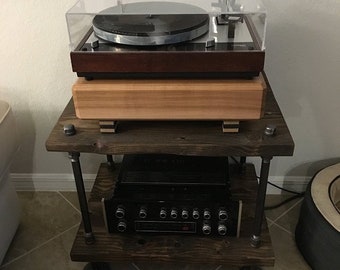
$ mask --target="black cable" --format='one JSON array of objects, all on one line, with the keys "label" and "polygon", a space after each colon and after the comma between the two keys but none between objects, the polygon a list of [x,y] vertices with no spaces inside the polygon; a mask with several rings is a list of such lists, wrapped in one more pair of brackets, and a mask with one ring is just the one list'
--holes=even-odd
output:
[{"label": "black cable", "polygon": [[277,185],[272,183],[269,181],[268,180],[268,184],[269,184],[277,188],[287,192],[290,193],[297,195],[299,195],[302,193],[294,191],[286,189],[282,187],[278,186]]},{"label": "black cable", "polygon": [[[304,192],[299,192],[286,189],[275,184],[269,181],[267,181],[267,183],[279,189],[287,192],[290,193],[297,195],[304,195]],[[258,176],[256,176],[259,181],[260,177]]]},{"label": "black cable", "polygon": [[[290,197],[275,205],[265,207],[264,209],[267,210],[271,210],[279,207],[289,202],[298,198],[304,197],[305,192],[298,192],[286,189],[270,182],[269,180],[268,183],[269,184],[279,189],[287,192],[290,193],[295,194],[291,197]],[[258,175],[257,178],[259,179]]]},{"label": "black cable", "polygon": [[264,209],[267,210],[271,210],[279,207],[291,201],[304,196],[304,192],[303,192],[301,193],[300,193],[288,198],[281,202],[275,205],[265,207]]},{"label": "black cable", "polygon": [[[289,190],[272,183],[273,182],[267,181],[267,183],[277,188],[286,192],[294,194],[292,197],[290,197],[275,205],[269,206],[264,208],[265,210],[269,210],[277,208],[291,201],[301,197],[304,197],[305,192],[300,192]],[[241,163],[235,158],[236,157],[231,156],[230,156],[233,161],[238,165]],[[257,179],[261,179],[257,176],[256,175]]]}]

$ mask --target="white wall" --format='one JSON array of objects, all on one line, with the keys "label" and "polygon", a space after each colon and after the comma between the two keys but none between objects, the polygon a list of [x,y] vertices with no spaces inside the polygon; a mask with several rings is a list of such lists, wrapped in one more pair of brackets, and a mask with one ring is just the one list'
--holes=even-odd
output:
[{"label": "white wall", "polygon": [[[339,157],[340,147],[340,84],[338,78],[340,74],[340,0],[319,1],[313,0],[286,1],[264,0],[268,13],[266,61],[265,69],[295,141],[296,147],[294,157],[274,158],[270,174],[278,181],[311,175],[321,166],[330,162],[319,164],[319,160],[331,159]],[[21,149],[15,161],[12,169],[14,180],[20,182],[22,187],[35,185],[29,181],[34,180],[46,189],[57,187],[57,178],[70,179],[71,168],[66,154],[46,152],[44,143],[49,133],[71,95],[71,87],[76,78],[71,69],[69,54],[67,28],[64,14],[74,4],[75,0],[44,1],[34,0],[18,1],[2,0],[0,11],[0,32],[2,37],[0,55],[0,98],[10,102],[18,122],[21,139]],[[95,172],[98,160],[103,160],[102,156],[82,155],[83,171],[91,178]],[[65,188],[73,187],[73,183],[69,185],[64,183]]]},{"label": "white wall", "polygon": [[270,82],[295,142],[295,151],[293,157],[281,158],[274,158],[271,170],[271,175],[278,176],[286,176],[287,181],[296,178],[314,175],[316,171],[329,164],[340,160],[340,84],[339,80],[340,70],[340,0],[319,1],[315,0],[289,0],[283,1],[263,0],[268,12],[268,23],[266,45],[266,61],[265,68]]}]

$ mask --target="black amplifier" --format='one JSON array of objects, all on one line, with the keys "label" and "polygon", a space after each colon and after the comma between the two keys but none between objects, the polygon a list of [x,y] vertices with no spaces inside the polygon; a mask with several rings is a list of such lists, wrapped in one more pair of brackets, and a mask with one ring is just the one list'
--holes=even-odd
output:
[{"label": "black amplifier", "polygon": [[171,155],[128,155],[124,157],[113,196],[108,199],[103,199],[104,214],[108,232],[113,233],[131,233],[135,232],[146,233],[156,232],[161,233],[173,233],[227,236],[238,236],[241,218],[242,205],[241,201],[232,201],[230,197],[229,188],[228,159],[223,157],[194,157]]},{"label": "black amplifier", "polygon": [[123,159],[117,182],[120,188],[127,186],[141,187],[148,186],[197,186],[215,186],[224,187],[229,185],[229,165],[227,157],[214,157],[192,156],[187,156],[164,154],[145,154],[141,155],[125,155]]},{"label": "black amplifier", "polygon": [[179,233],[192,234],[230,236],[238,236],[239,232],[240,220],[242,205],[240,201],[231,201],[224,198],[216,197],[214,201],[199,200],[200,194],[198,193],[194,196],[190,196],[185,200],[168,200],[166,199],[157,201],[145,200],[136,200],[132,202],[133,196],[128,199],[118,197],[114,197],[109,200],[104,200],[104,208],[107,228],[110,233],[154,232],[161,233]]}]

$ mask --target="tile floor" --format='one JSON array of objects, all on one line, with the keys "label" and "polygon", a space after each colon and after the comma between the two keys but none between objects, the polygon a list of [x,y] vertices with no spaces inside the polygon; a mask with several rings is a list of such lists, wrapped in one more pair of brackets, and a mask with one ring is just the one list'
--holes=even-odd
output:
[{"label": "tile floor", "polygon": [[[18,195],[22,205],[22,220],[15,237],[5,257],[0,269],[13,270],[20,269],[31,270],[50,269],[76,270],[83,269],[86,263],[72,262],[69,257],[69,253],[80,221],[80,213],[75,192],[19,192]],[[275,268],[270,267],[262,268],[264,270],[274,269],[275,270],[301,270],[310,269],[301,256],[295,245],[294,238],[294,230],[296,225],[302,199],[298,199],[273,210],[266,211],[270,233],[272,238],[276,259]],[[193,269],[212,270],[227,270],[232,268],[215,265],[191,266],[179,264],[173,265],[147,264],[149,265],[137,265],[133,263],[112,265],[110,269],[129,270],[154,270],[161,269],[165,270],[181,269],[189,270]],[[266,205],[272,205],[279,202],[284,199],[287,195],[268,195],[266,201]]]}]

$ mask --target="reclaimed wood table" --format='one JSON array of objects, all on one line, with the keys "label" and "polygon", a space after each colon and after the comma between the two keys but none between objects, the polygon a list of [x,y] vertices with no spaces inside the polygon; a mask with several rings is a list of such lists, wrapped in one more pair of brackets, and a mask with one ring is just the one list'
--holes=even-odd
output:
[{"label": "reclaimed wood table", "polygon": [[[220,121],[123,121],[119,123],[119,132],[115,134],[102,134],[99,129],[98,120],[81,120],[76,117],[72,98],[67,105],[46,141],[46,150],[58,152],[68,152],[72,166],[82,215],[82,220],[71,251],[71,259],[75,261],[94,262],[93,269],[106,269],[105,265],[97,262],[111,262],[122,261],[145,262],[152,260],[164,262],[177,262],[206,264],[210,263],[242,267],[251,265],[270,266],[274,265],[274,256],[269,233],[264,216],[264,207],[270,163],[273,156],[292,156],[294,148],[294,142],[278,105],[268,83],[268,87],[262,120],[241,121],[239,134],[221,133]],[[240,157],[240,164],[231,171],[231,189],[233,199],[243,200],[243,207],[240,237],[227,237],[221,238],[194,236],[171,235],[109,234],[105,229],[100,199],[110,195],[115,181],[115,173],[112,155],[133,154],[146,154],[148,153],[211,156],[227,156]],[[86,198],[80,162],[80,153],[92,153],[106,155],[108,163],[101,164],[89,200]],[[261,158],[261,168],[259,177],[256,176],[254,165],[246,163],[246,157],[257,157]],[[65,135],[64,128],[68,129],[71,125],[75,126],[75,134]]]}]

